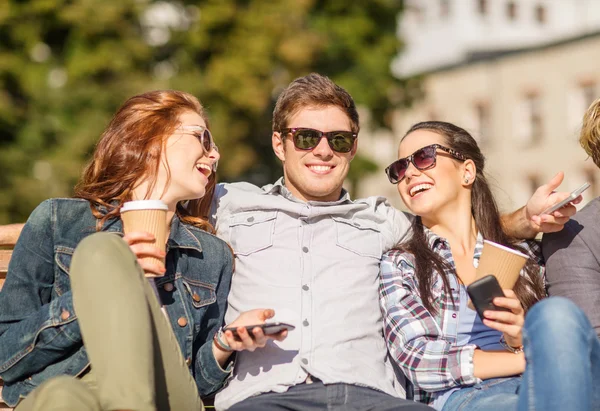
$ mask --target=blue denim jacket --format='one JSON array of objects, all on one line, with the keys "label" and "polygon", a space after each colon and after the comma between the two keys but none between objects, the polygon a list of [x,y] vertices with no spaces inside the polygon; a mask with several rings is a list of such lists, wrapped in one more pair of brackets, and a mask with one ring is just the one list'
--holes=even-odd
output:
[{"label": "blue denim jacket", "polygon": [[[8,270],[6,281],[0,294],[0,375],[5,384],[2,394],[5,402],[11,407],[47,379],[60,375],[80,375],[88,368],[89,364],[73,304],[70,286],[69,269],[74,249],[83,238],[96,232],[96,220],[91,213],[89,201],[78,199],[49,199],[40,204],[30,216],[15,247]],[[166,275],[155,281],[179,345],[195,379],[201,396],[211,393],[220,388],[232,369],[222,370],[212,354],[212,337],[222,324],[232,275],[233,256],[226,243],[206,232],[182,222],[174,216],[167,245]],[[120,219],[113,219],[104,224],[101,231],[121,233],[122,228]],[[182,317],[188,320],[183,328],[177,322]],[[66,318],[60,314],[64,311],[72,314]],[[169,283],[174,287],[163,287]]]}]

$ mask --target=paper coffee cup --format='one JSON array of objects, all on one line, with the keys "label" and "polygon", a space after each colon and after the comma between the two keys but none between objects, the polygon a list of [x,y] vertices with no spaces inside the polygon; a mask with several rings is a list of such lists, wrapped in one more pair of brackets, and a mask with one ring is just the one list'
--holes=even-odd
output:
[{"label": "paper coffee cup", "polygon": [[495,276],[503,289],[512,289],[519,278],[520,272],[526,263],[529,257],[520,252],[499,244],[484,239],[483,249],[476,272],[476,280],[490,274]]},{"label": "paper coffee cup", "polygon": [[[155,240],[152,244],[161,250],[165,251],[165,246],[167,239],[167,230],[166,217],[168,206],[160,200],[138,200],[124,203],[120,211],[123,224],[123,230],[125,234],[132,232],[138,232],[142,231],[151,233],[155,236]],[[165,260],[151,257],[146,257],[142,259],[156,266],[162,266]],[[146,273],[147,276],[159,276],[154,273]]]}]

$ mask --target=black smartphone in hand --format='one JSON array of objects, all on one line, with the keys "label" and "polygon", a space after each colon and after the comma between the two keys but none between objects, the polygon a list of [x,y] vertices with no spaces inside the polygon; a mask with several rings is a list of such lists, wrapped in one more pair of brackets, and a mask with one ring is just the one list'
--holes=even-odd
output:
[{"label": "black smartphone in hand", "polygon": [[[290,331],[295,329],[295,326],[285,323],[278,322],[269,323],[259,324],[244,326],[248,332],[249,336],[252,338],[254,337],[252,331],[255,328],[261,328],[265,335],[275,334],[280,332],[286,330]],[[237,331],[237,327],[233,326],[224,328],[224,331],[230,331],[233,333],[234,337],[239,338]]]},{"label": "black smartphone in hand", "polygon": [[508,309],[503,307],[499,307],[493,304],[493,299],[497,297],[505,297],[505,296],[495,276],[491,275],[487,275],[471,283],[467,288],[467,292],[479,316],[482,320],[484,319],[483,312],[487,310],[504,311],[511,311]]}]

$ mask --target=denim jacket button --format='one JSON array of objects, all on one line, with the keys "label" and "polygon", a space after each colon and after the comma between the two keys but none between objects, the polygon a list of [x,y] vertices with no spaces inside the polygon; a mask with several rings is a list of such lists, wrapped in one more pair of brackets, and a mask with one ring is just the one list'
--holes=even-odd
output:
[{"label": "denim jacket button", "polygon": [[169,292],[173,291],[174,287],[172,283],[167,283],[163,285],[163,289],[168,292]]},{"label": "denim jacket button", "polygon": [[191,358],[188,357],[186,360],[186,365],[189,367],[190,366],[192,362]]},{"label": "denim jacket button", "polygon": [[194,293],[192,297],[193,300],[197,303],[201,301],[201,297],[196,293]]},{"label": "denim jacket button", "polygon": [[70,316],[70,312],[66,310],[63,310],[60,316],[63,321],[67,320]]},{"label": "denim jacket button", "polygon": [[186,318],[184,317],[180,317],[177,322],[180,327],[185,327],[187,324],[188,323]]}]

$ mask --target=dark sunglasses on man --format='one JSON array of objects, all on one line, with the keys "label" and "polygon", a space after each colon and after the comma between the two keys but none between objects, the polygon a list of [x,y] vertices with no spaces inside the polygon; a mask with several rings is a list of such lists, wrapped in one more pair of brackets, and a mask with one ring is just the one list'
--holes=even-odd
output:
[{"label": "dark sunglasses on man", "polygon": [[304,150],[312,150],[317,147],[323,137],[326,137],[329,147],[334,151],[340,153],[347,153],[351,151],[357,138],[357,134],[350,131],[338,131],[324,132],[309,128],[285,128],[280,131],[282,138],[285,138],[288,134],[292,135],[294,145],[297,149]]},{"label": "dark sunglasses on man", "polygon": [[395,161],[386,168],[385,172],[389,180],[393,184],[397,184],[403,180],[410,163],[412,163],[418,170],[423,171],[433,168],[436,164],[437,150],[447,153],[456,159],[463,161],[467,159],[464,155],[454,150],[438,144],[433,144],[421,148],[417,150],[412,154],[404,158]]}]

